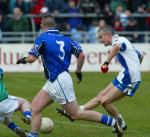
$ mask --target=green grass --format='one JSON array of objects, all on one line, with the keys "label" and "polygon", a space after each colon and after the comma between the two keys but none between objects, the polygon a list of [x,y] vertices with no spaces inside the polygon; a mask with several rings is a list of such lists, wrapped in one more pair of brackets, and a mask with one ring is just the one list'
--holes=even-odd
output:
[{"label": "green grass", "polygon": [[[150,123],[149,125],[150,119],[150,101],[149,96],[150,98],[149,84],[150,72],[142,73],[142,82],[139,89],[133,98],[127,97],[120,101],[115,104],[120,111],[124,117],[128,125],[128,129],[124,136],[125,137],[150,137]],[[81,121],[71,122],[67,119],[59,115],[55,112],[55,108],[59,106],[59,105],[55,103],[43,110],[43,116],[49,117],[53,120],[55,125],[53,131],[49,134],[41,134],[40,132],[40,137],[97,137],[115,137],[116,135],[111,133],[112,129],[96,123]],[[45,82],[44,77],[42,73],[5,73],[5,83],[10,94],[13,95],[20,96],[26,98],[31,101],[35,94],[38,92]],[[108,84],[112,81],[112,80],[118,73],[109,73],[105,74],[97,73],[83,73],[83,82],[79,85],[76,84],[76,79],[74,73],[72,73],[76,94],[79,104],[83,104],[84,103],[93,97]],[[0,137],[15,137],[16,135],[5,127],[5,126],[1,124],[0,133]],[[26,125],[20,120],[21,114],[20,112],[16,112],[13,117],[17,124],[18,124],[23,128],[29,130],[31,127]],[[102,107],[98,107],[96,110],[103,113],[106,113]]]}]

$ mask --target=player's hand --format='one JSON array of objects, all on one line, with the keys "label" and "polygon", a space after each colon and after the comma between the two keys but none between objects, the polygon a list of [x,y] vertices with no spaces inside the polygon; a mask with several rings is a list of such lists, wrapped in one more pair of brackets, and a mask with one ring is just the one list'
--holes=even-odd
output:
[{"label": "player's hand", "polygon": [[27,58],[25,57],[22,58],[18,60],[17,60],[16,64],[26,64],[27,63],[25,59]]},{"label": "player's hand", "polygon": [[77,83],[79,84],[82,80],[82,74],[83,73],[79,72],[76,71],[75,73],[78,80]]},{"label": "player's hand", "polygon": [[105,63],[101,66],[101,70],[103,74],[104,73],[108,72],[109,69],[108,64],[110,63],[107,62],[103,62]]}]

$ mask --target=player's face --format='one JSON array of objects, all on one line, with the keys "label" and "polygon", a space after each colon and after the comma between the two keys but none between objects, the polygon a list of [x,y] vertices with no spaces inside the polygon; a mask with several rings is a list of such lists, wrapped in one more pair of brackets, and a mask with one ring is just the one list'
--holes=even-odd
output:
[{"label": "player's face", "polygon": [[111,41],[110,34],[104,33],[99,32],[98,35],[99,42],[103,43],[106,47],[107,46],[111,44]]},{"label": "player's face", "polygon": [[40,25],[40,26],[43,31],[44,27],[42,23],[42,21]]},{"label": "player's face", "polygon": [[44,25],[44,19],[42,19],[41,22],[40,26],[42,31],[45,32],[46,30],[45,26]]}]

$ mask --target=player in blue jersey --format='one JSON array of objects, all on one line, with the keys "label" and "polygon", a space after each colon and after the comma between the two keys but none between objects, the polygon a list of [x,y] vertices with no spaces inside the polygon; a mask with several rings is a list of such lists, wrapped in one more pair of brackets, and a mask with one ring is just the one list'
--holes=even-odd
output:
[{"label": "player in blue jersey", "polygon": [[102,66],[102,67],[107,68],[111,60],[112,60],[115,56],[118,61],[122,67],[122,68],[120,72],[116,78],[103,90],[98,93],[98,95],[82,106],[80,108],[84,110],[89,110],[94,108],[100,104],[104,107],[107,112],[114,117],[116,117],[121,120],[122,126],[122,127],[125,131],[127,128],[127,126],[123,119],[123,118],[120,113],[115,106],[112,105],[112,103],[123,98],[123,97],[128,96],[132,97],[134,95],[140,84],[141,80],[140,65],[143,59],[144,55],[142,52],[134,48],[134,46],[124,37],[118,35],[113,33],[115,32],[113,30],[110,26],[106,26],[98,30],[98,35],[100,42],[104,44],[106,46],[111,45],[112,47],[109,54],[108,55],[106,60]]},{"label": "player in blue jersey", "polygon": [[26,99],[19,97],[12,96],[8,95],[8,94],[7,90],[3,81],[4,73],[2,69],[0,67],[0,123],[2,122],[10,129],[14,132],[21,137],[26,137],[26,135],[25,131],[24,131],[17,125],[16,124],[12,119],[13,112],[18,111],[16,110],[21,110],[23,114],[23,116],[22,120],[27,123],[29,124],[30,122],[31,116],[30,105],[28,101]]},{"label": "player in blue jersey", "polygon": [[17,64],[23,63],[21,64],[31,63],[35,61],[39,56],[41,56],[43,63],[44,70],[47,81],[45,84],[32,101],[31,106],[32,111],[31,130],[27,137],[38,137],[38,132],[40,128],[41,124],[41,111],[46,107],[55,101],[59,103],[63,107],[65,111],[69,113],[72,119],[77,120],[84,120],[98,122],[116,128],[118,137],[122,137],[123,131],[120,124],[117,119],[107,115],[101,114],[98,112],[91,110],[85,110],[81,111],[77,102],[74,91],[72,79],[68,71],[68,68],[70,64],[72,54],[76,56],[77,62],[76,74],[79,84],[82,79],[82,75],[81,71],[84,61],[85,56],[79,44],[68,37],[61,35],[57,29],[55,29],[55,19],[49,15],[45,15],[42,19],[41,23],[41,27],[44,32],[40,36],[36,38],[33,48],[29,51],[29,55],[18,60]]}]

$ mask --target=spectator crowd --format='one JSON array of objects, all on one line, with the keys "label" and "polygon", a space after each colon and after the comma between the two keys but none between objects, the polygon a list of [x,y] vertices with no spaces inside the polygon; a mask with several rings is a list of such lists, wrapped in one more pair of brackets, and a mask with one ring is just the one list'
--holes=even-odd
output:
[{"label": "spectator crowd", "polygon": [[[79,42],[83,42],[83,38],[85,34],[79,32],[85,31],[87,32],[86,36],[87,38],[87,42],[93,43],[97,42],[96,35],[97,29],[107,24],[112,26],[116,31],[145,31],[150,30],[150,17],[142,16],[145,14],[150,12],[150,0],[10,0],[8,1],[4,0],[0,0],[0,39],[2,32],[28,32],[33,31],[31,23],[31,16],[25,16],[28,15],[34,15],[34,18],[33,18],[35,26],[35,31],[40,31],[40,25],[41,17],[37,15],[49,13],[57,17],[59,15],[65,13],[69,15],[63,18],[56,18],[57,26],[58,29],[65,32],[69,32],[73,39],[77,40]],[[143,41],[144,36],[135,34],[130,36],[134,40],[141,42]],[[74,14],[81,15],[79,14],[86,15],[89,13],[95,14],[98,16],[90,17],[70,16],[71,15],[76,15]],[[133,14],[137,14],[140,16],[136,17],[131,16]]]}]

